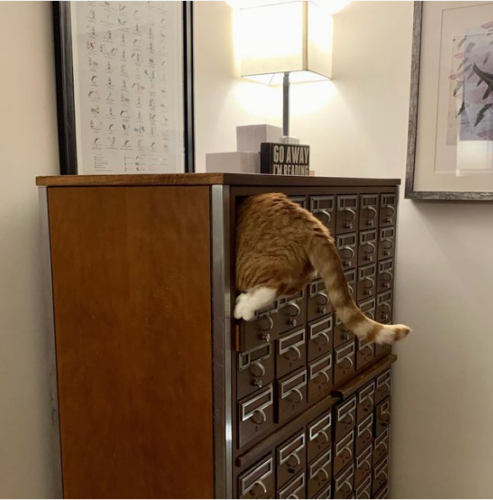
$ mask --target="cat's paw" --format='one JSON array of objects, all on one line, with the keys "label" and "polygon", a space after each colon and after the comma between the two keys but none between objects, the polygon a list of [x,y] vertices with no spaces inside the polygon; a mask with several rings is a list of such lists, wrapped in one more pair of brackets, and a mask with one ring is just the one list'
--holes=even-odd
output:
[{"label": "cat's paw", "polygon": [[247,293],[242,293],[238,295],[236,299],[236,304],[242,303],[243,302],[247,299],[248,295]]},{"label": "cat's paw", "polygon": [[390,344],[396,341],[402,340],[412,331],[409,327],[405,325],[398,324],[396,325],[385,325],[384,328],[380,329],[377,335],[373,341],[377,344]]},{"label": "cat's paw", "polygon": [[243,314],[245,307],[244,307],[248,297],[246,293],[241,293],[236,299],[236,305],[234,311],[234,318],[238,320],[243,318]]},{"label": "cat's paw", "polygon": [[234,317],[238,320],[242,319],[246,321],[250,321],[255,315],[255,310],[252,309],[250,302],[250,296],[246,293],[242,293],[237,297],[236,301],[236,305],[234,311]]},{"label": "cat's paw", "polygon": [[255,312],[254,310],[243,303],[238,303],[235,308],[234,311],[234,317],[238,320],[243,319],[244,321],[248,321],[252,320],[255,316]]}]

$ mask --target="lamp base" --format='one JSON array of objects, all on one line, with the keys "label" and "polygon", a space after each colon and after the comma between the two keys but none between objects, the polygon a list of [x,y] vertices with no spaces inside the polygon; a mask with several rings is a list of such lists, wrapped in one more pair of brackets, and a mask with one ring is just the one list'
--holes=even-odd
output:
[{"label": "lamp base", "polygon": [[286,144],[293,144],[297,145],[301,143],[300,142],[299,138],[294,137],[290,136],[282,136],[281,139],[281,143]]}]

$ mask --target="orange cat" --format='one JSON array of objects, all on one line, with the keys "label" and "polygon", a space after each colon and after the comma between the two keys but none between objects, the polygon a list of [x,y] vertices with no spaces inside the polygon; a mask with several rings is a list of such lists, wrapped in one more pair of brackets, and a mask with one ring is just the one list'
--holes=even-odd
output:
[{"label": "orange cat", "polygon": [[234,313],[236,319],[252,320],[256,311],[268,305],[281,296],[294,294],[300,291],[318,275],[323,279],[327,288],[330,302],[343,323],[358,336],[371,340],[379,344],[392,342],[404,338],[410,331],[409,327],[402,325],[384,325],[370,319],[361,312],[355,304],[348,288],[341,262],[333,239],[325,226],[309,212],[291,201],[284,194],[270,193],[250,197],[242,203],[239,210],[237,228],[237,252],[236,271],[237,289],[243,292],[238,296]]}]

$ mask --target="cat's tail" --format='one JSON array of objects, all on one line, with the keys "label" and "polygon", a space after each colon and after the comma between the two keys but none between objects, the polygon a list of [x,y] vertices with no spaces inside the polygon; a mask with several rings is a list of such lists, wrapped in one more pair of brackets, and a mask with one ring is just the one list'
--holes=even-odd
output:
[{"label": "cat's tail", "polygon": [[355,303],[349,290],[340,258],[333,239],[325,233],[315,235],[309,250],[309,258],[313,266],[318,272],[326,285],[329,299],[338,316],[345,326],[359,337],[365,338],[378,344],[390,343],[404,338],[411,332],[410,328],[404,325],[385,325],[372,320],[362,313]]}]

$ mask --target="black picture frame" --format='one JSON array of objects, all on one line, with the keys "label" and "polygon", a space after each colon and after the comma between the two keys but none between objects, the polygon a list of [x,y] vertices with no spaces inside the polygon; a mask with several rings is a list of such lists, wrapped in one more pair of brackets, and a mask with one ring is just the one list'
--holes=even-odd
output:
[{"label": "black picture frame", "polygon": [[418,112],[419,90],[421,47],[421,38],[423,11],[425,3],[422,1],[414,1],[413,29],[411,72],[410,105],[409,112],[408,135],[407,156],[405,190],[405,198],[414,200],[431,201],[493,201],[493,192],[446,191],[420,191],[416,190],[414,185],[415,167],[415,163],[418,129]]},{"label": "black picture frame", "polygon": [[[77,155],[76,132],[76,121],[74,97],[74,80],[72,46],[71,1],[52,1],[53,15],[55,66],[57,95],[60,171],[61,175],[75,175],[79,173]],[[193,2],[186,0],[183,4],[183,61],[184,77],[183,81],[184,111],[184,169],[187,174],[195,171],[194,73],[193,68]]]}]

